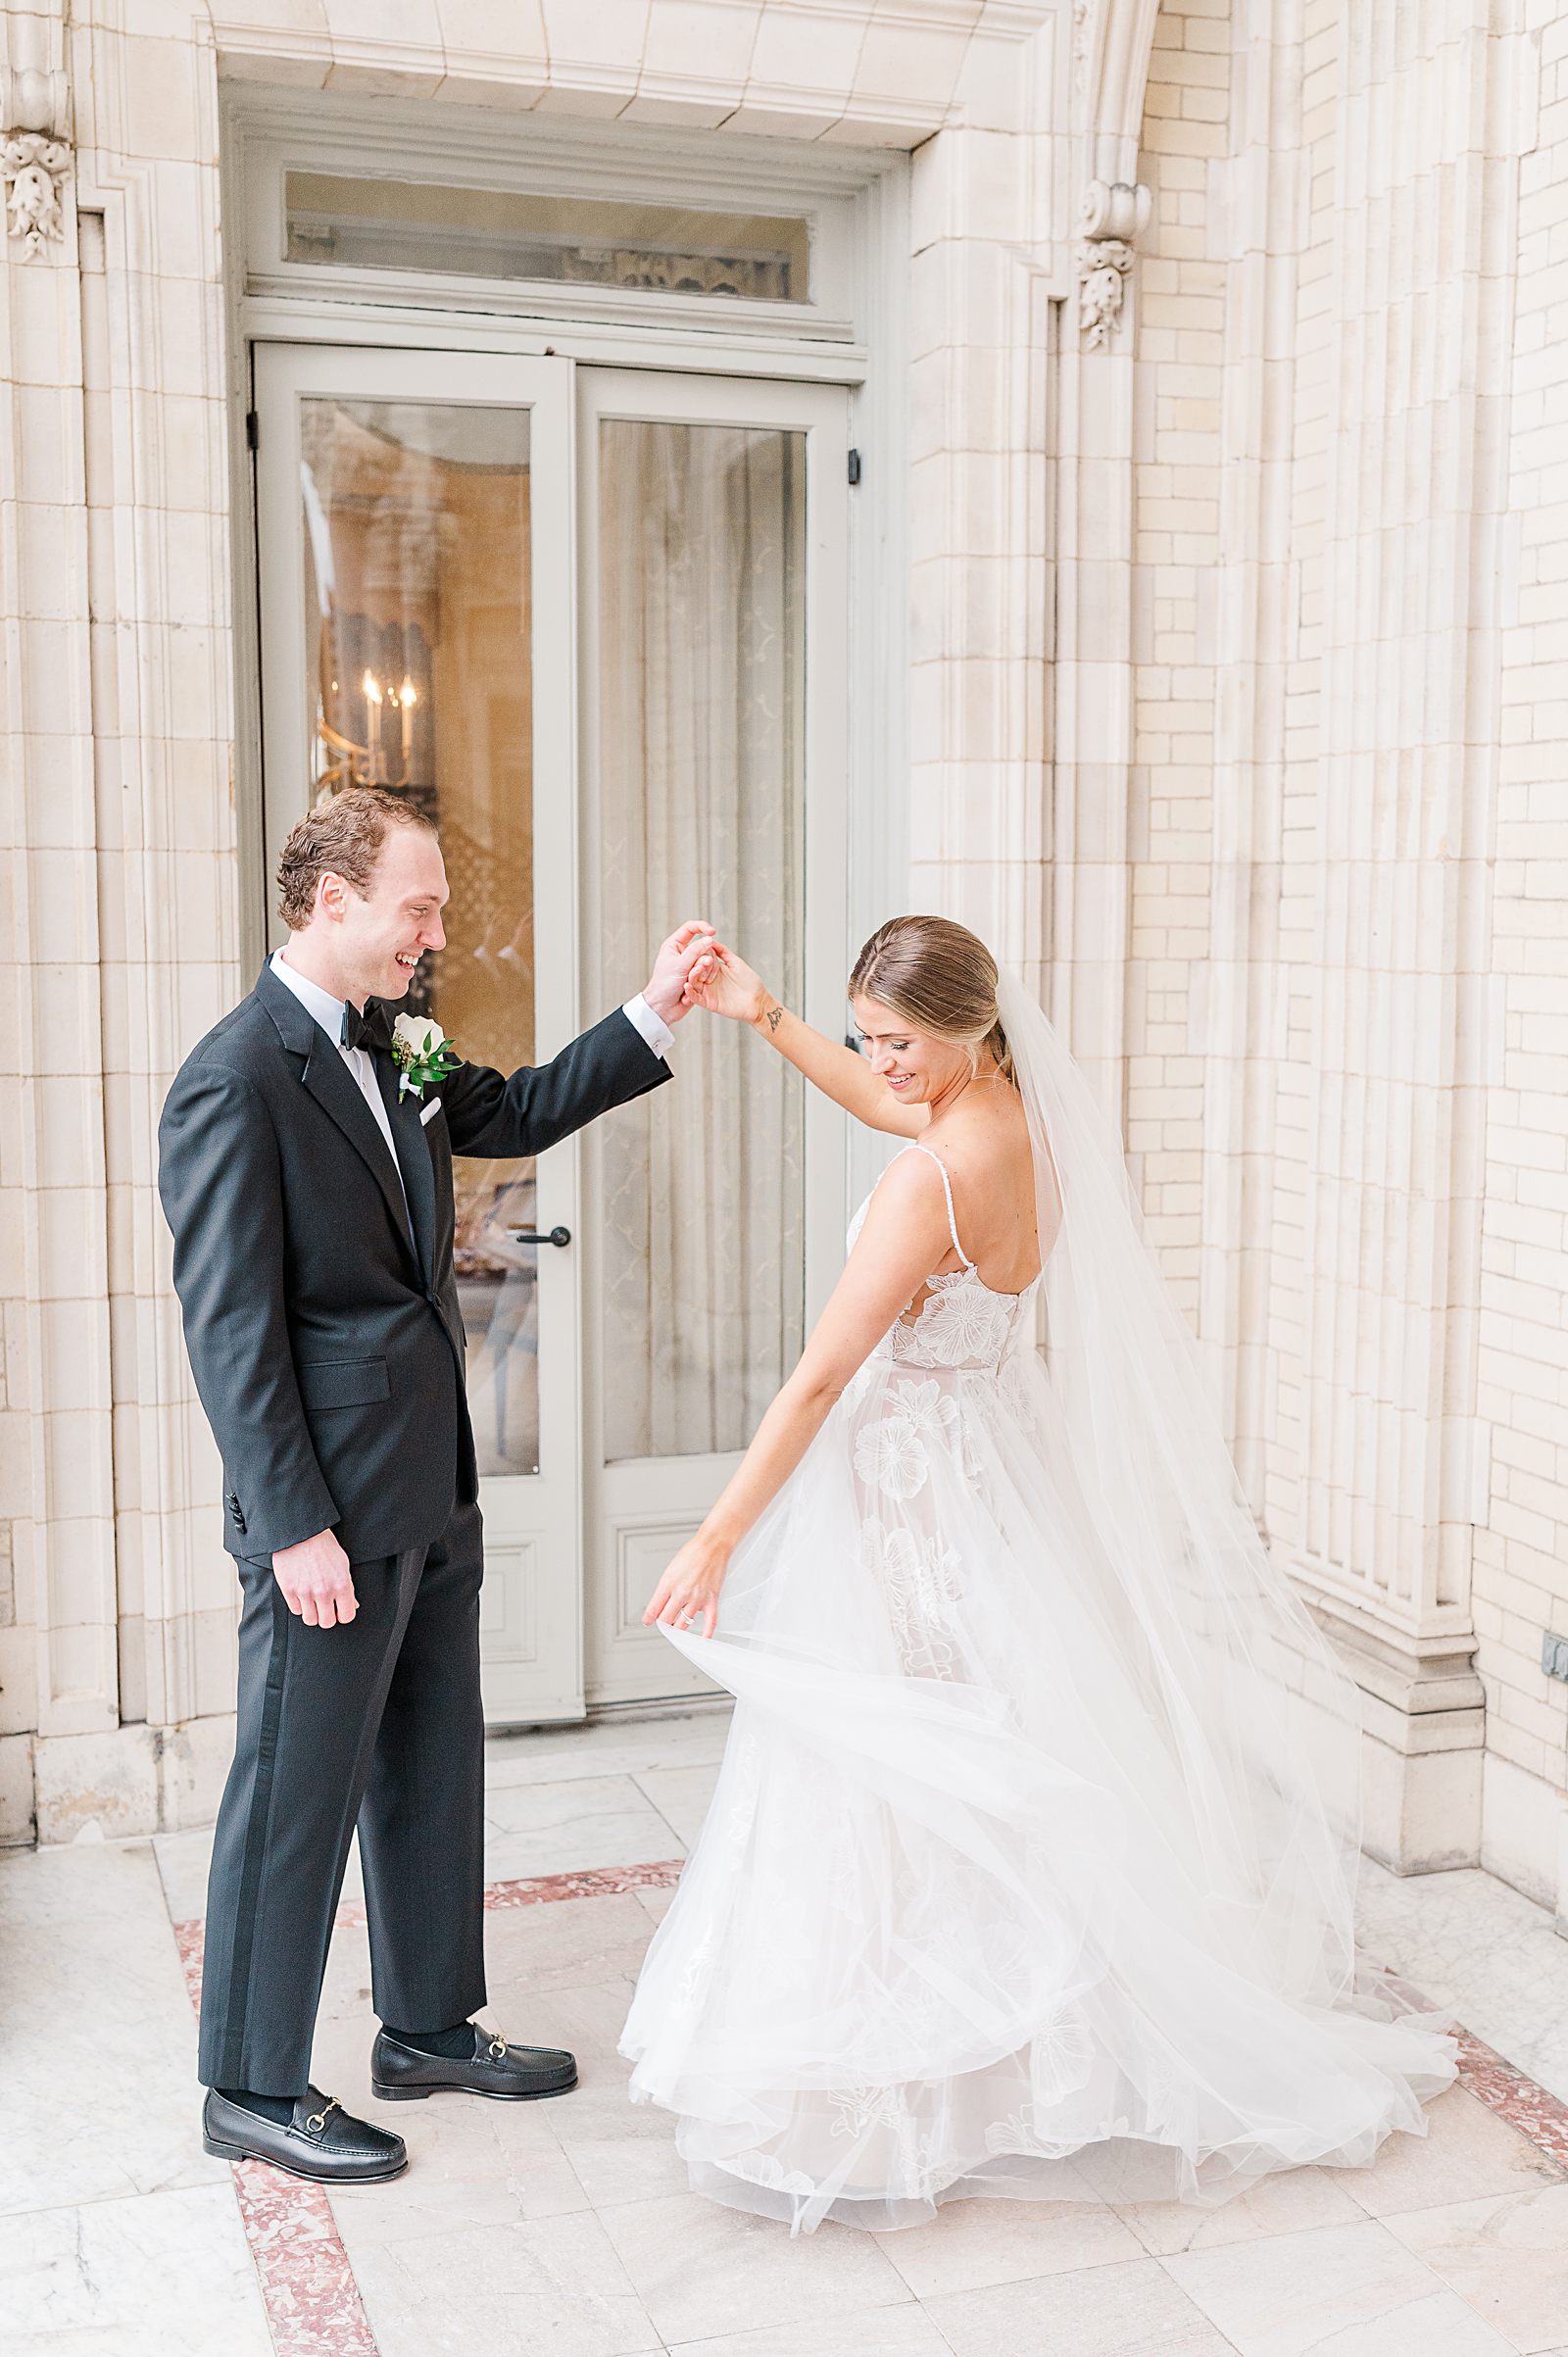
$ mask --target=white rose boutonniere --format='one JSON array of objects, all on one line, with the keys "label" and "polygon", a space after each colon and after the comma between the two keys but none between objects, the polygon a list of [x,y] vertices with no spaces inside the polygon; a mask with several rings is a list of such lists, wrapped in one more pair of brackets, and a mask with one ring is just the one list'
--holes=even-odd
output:
[{"label": "white rose boutonniere", "polygon": [[452,1041],[445,1036],[442,1025],[431,1017],[404,1013],[397,1016],[393,1029],[392,1054],[400,1069],[399,1096],[410,1093],[421,1098],[426,1085],[441,1083],[455,1068],[459,1060]]}]

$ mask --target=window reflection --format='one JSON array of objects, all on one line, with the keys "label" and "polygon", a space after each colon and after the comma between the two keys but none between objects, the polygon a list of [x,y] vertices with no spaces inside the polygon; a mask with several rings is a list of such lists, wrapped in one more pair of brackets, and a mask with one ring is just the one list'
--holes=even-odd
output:
[{"label": "window reflection", "polygon": [[[445,914],[447,949],[423,961],[407,1005],[438,1018],[464,1057],[510,1070],[534,1058],[528,417],[524,410],[308,398],[301,407],[307,623],[314,635],[316,797],[329,797],[351,782],[379,784],[414,801],[439,828],[452,898]],[[538,1471],[537,1250],[516,1245],[511,1230],[534,1227],[534,1164],[455,1160],[457,1279],[468,1337],[468,1386],[482,1473]]]}]

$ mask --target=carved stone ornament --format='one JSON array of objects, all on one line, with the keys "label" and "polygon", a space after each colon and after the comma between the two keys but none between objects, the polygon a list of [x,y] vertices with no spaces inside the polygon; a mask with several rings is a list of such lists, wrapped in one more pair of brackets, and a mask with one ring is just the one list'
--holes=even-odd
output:
[{"label": "carved stone ornament", "polygon": [[1087,87],[1089,55],[1094,20],[1094,0],[1074,0],[1072,45],[1074,95],[1081,99]]},{"label": "carved stone ornament", "polygon": [[1091,349],[1102,347],[1114,333],[1123,314],[1127,283],[1134,261],[1134,241],[1148,223],[1152,210],[1152,191],[1142,185],[1096,181],[1086,189],[1080,211],[1078,258],[1080,330]]},{"label": "carved stone ornament", "polygon": [[24,259],[35,259],[49,243],[59,242],[65,233],[61,190],[71,160],[70,145],[44,132],[11,131],[0,140],[0,160],[6,182],[6,206],[10,237],[21,241]]}]

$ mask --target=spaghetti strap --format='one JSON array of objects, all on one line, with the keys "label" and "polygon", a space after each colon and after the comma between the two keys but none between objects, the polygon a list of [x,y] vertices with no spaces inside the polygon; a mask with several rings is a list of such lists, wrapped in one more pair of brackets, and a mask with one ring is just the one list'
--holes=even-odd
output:
[{"label": "spaghetti strap", "polygon": [[950,1175],[943,1159],[935,1151],[916,1140],[910,1140],[906,1150],[918,1151],[936,1163],[941,1173],[947,1204],[950,1233],[954,1245],[966,1270],[974,1270],[976,1265],[965,1252],[957,1234]]}]

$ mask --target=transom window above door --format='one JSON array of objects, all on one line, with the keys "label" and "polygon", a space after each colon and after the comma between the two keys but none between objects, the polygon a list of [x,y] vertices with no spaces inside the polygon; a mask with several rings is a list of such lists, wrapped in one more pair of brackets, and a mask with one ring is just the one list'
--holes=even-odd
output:
[{"label": "transom window above door", "polygon": [[808,219],[376,177],[352,177],[290,170],[285,174],[285,251],[288,262],[382,270],[423,270],[484,277],[794,303],[808,300],[810,230]]},{"label": "transom window above door", "polygon": [[385,102],[373,110],[247,92],[225,104],[226,170],[245,214],[245,296],[393,305],[710,335],[726,330],[777,344],[858,344],[857,290],[863,295],[868,214],[890,176],[888,158],[705,133],[697,139],[617,124],[590,133],[575,125]]}]

